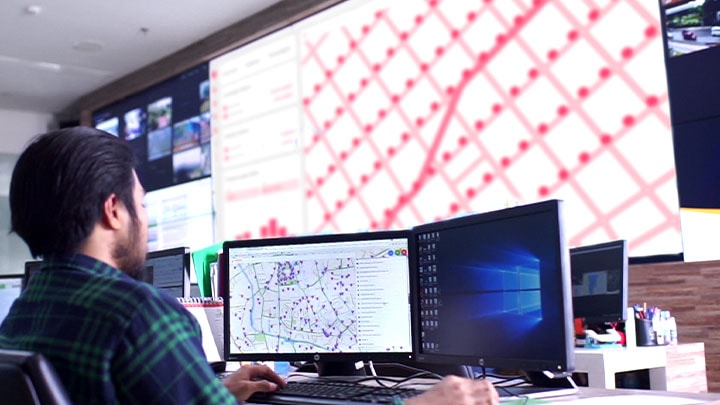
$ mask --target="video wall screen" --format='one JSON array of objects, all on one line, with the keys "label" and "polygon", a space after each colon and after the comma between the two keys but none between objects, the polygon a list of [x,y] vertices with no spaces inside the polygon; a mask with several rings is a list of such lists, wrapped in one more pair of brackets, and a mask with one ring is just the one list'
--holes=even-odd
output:
[{"label": "video wall screen", "polygon": [[641,0],[572,2],[558,0],[474,2],[423,0],[397,2],[349,0],[210,61],[210,72],[213,160],[217,240],[383,229],[405,228],[443,218],[553,198],[565,199],[570,247],[627,238],[631,257],[682,252],[672,137],[658,3]]},{"label": "video wall screen", "polygon": [[94,126],[124,139],[131,144],[140,161],[138,176],[146,190],[150,191],[210,176],[211,172],[211,136],[209,103],[210,91],[207,64],[202,64],[190,70],[122,100],[93,112]]}]

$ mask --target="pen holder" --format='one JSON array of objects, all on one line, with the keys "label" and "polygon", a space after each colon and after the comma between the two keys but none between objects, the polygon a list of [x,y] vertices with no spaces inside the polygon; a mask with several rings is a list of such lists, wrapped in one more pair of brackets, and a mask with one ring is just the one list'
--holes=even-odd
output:
[{"label": "pen holder", "polygon": [[636,339],[637,346],[653,346],[657,345],[657,341],[652,325],[652,321],[647,319],[635,319],[635,323]]}]

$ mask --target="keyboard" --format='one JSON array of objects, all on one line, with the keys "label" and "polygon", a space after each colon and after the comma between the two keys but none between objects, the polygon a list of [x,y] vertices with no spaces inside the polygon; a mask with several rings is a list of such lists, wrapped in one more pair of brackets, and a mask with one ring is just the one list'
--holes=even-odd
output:
[{"label": "keyboard", "polygon": [[353,382],[311,380],[309,381],[292,381],[287,383],[286,387],[271,393],[255,393],[248,399],[248,403],[290,405],[299,404],[365,404],[369,403],[378,404],[392,404],[395,398],[405,399],[422,394],[422,390],[403,388],[389,388],[377,386],[371,386]]}]

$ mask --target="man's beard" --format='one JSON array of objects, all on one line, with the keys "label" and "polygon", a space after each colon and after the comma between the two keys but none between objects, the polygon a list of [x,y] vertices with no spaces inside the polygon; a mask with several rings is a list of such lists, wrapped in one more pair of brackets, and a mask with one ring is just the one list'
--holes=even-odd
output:
[{"label": "man's beard", "polygon": [[131,222],[131,228],[127,238],[124,240],[117,241],[113,249],[112,255],[118,265],[119,269],[131,277],[138,280],[147,280],[146,269],[146,247],[140,243],[140,234],[139,225],[134,218]]}]

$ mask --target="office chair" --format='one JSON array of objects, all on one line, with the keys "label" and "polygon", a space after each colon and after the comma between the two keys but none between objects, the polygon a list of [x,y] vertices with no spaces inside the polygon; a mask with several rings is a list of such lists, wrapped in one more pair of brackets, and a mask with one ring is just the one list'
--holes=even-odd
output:
[{"label": "office chair", "polygon": [[70,405],[71,402],[55,370],[46,358],[40,354],[24,351],[0,349],[0,403],[6,404],[19,405],[33,404],[38,405]]}]

